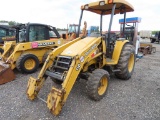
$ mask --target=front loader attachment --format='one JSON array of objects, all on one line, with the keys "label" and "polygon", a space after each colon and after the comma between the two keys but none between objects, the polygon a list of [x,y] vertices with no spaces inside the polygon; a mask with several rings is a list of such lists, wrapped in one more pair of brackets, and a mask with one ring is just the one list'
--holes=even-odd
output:
[{"label": "front loader attachment", "polygon": [[45,79],[44,78],[40,80],[39,79],[35,79],[32,77],[30,77],[28,82],[27,89],[26,93],[28,97],[30,100],[34,100],[37,96],[38,93],[43,85]]},{"label": "front loader attachment", "polygon": [[62,108],[63,107],[65,102],[62,100],[64,100],[64,96],[66,92],[64,91],[66,90],[60,90],[53,87],[51,91],[48,96],[47,101],[47,106],[51,112],[52,113],[55,115],[57,115],[61,112]]},{"label": "front loader attachment", "polygon": [[15,76],[13,72],[9,66],[10,65],[3,63],[5,62],[0,62],[0,84],[3,84],[11,81],[15,79]]}]

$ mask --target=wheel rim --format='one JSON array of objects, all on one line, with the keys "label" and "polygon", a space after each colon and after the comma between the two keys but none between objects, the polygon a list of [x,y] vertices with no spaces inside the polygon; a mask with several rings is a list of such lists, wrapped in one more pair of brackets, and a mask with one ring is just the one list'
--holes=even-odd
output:
[{"label": "wheel rim", "polygon": [[99,83],[98,92],[99,95],[103,95],[105,92],[108,86],[108,79],[104,76],[103,76],[100,81]]},{"label": "wheel rim", "polygon": [[34,60],[35,59],[27,59],[24,64],[25,69],[30,70],[31,70],[35,67],[36,63]]},{"label": "wheel rim", "polygon": [[134,56],[133,52],[130,56],[128,64],[128,70],[130,73],[133,69],[134,65]]}]

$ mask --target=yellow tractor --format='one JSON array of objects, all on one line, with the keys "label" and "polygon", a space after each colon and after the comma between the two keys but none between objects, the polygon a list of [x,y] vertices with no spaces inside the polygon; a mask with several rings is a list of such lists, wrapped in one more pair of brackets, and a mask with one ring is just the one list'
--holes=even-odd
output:
[{"label": "yellow tractor", "polygon": [[64,42],[67,43],[67,42],[72,40],[78,37],[78,36],[85,37],[87,36],[87,29],[86,31],[87,27],[87,24],[85,20],[84,25],[84,26],[81,33],[78,33],[78,29],[79,25],[77,24],[69,24],[69,29],[67,24],[67,30],[66,34],[62,34],[62,38],[67,40]]},{"label": "yellow tractor", "polygon": [[[47,57],[48,54],[55,48],[63,44],[64,39],[60,37],[60,36],[55,27],[50,26],[42,24],[33,23],[30,23],[26,24],[21,24],[13,27],[16,29],[16,40],[8,42],[5,43],[3,47],[4,52],[3,53],[1,56],[0,65],[0,84],[2,84],[10,81],[14,79],[15,77],[11,69],[17,68],[20,72],[25,73],[31,73],[35,72],[38,68],[39,64],[43,63]],[[10,72],[10,78],[8,78],[7,72]],[[8,37],[5,38],[8,39]]]},{"label": "yellow tractor", "polygon": [[[97,101],[101,100],[105,95],[108,87],[108,82],[110,78],[109,71],[114,72],[116,77],[124,80],[128,80],[131,76],[133,72],[135,63],[135,51],[134,46],[130,44],[129,40],[127,40],[123,37],[117,39],[114,45],[110,42],[111,38],[110,35],[113,18],[115,14],[124,14],[124,24],[126,17],[126,13],[134,11],[134,9],[131,4],[124,0],[104,0],[100,1],[94,2],[81,6],[81,13],[79,23],[78,34],[80,30],[81,21],[84,11],[89,11],[100,15],[100,33],[95,36],[82,38],[83,37],[79,37],[53,50],[48,56],[37,78],[30,77],[28,82],[27,91],[27,95],[30,100],[34,100],[37,96],[38,93],[43,85],[44,81],[49,77],[59,86],[54,85],[48,95],[47,102],[47,106],[54,115],[58,115],[61,111],[67,99],[67,98],[71,91],[73,86],[78,78],[82,78],[87,80],[86,86],[89,97],[94,100]],[[102,34],[102,18],[106,15],[111,15],[108,32],[108,35]],[[125,29],[125,23],[123,27]]]}]

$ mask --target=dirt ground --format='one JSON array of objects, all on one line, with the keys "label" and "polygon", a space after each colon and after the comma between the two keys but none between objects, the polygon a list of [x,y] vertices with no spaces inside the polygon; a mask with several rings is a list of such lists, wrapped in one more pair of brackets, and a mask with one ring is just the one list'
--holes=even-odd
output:
[{"label": "dirt ground", "polygon": [[[160,44],[153,44],[157,49],[156,53],[152,53],[151,55],[147,55],[138,61],[136,63],[135,67],[134,72],[131,79],[126,81],[120,80],[111,75],[111,79],[109,82],[109,87],[106,96],[100,101],[96,102],[89,99],[86,93],[85,85],[86,81],[84,80],[77,81],[69,96],[67,101],[63,108],[63,109],[60,115],[56,117],[50,113],[50,112],[47,108],[46,103],[39,99],[37,99],[34,101],[29,101],[25,93],[28,79],[31,76],[36,77],[39,71],[35,73],[28,75],[19,73],[15,70],[17,78],[13,81],[6,84],[0,85],[0,120],[53,120],[51,119],[58,120],[160,120]],[[39,93],[39,97],[45,100],[47,99],[47,96],[50,91],[52,82],[51,80],[47,79],[44,86]],[[146,39],[142,41],[147,41]]]}]

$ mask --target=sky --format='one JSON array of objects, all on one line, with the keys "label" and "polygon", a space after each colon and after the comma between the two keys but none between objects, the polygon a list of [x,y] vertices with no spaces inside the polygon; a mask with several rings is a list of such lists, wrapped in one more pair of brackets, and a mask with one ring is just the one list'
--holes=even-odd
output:
[{"label": "sky", "polygon": [[[80,9],[81,5],[83,5],[92,2],[97,1],[99,0],[1,0],[1,4],[0,11],[1,11],[0,20],[15,21],[21,23],[39,23],[46,24],[59,28],[67,28],[67,24],[78,24],[81,10]],[[135,11],[127,13],[126,17],[140,17],[141,19],[141,23],[139,23],[139,27],[138,30],[160,30],[160,0],[126,0],[134,6]],[[88,12],[84,12],[83,18],[82,21],[87,21],[87,26],[99,26],[99,22],[100,16],[96,14]],[[112,30],[120,30],[119,19],[123,18],[123,15],[118,14],[114,16],[112,27]],[[108,15],[103,18],[103,31],[107,31],[109,25],[110,15]]]}]

